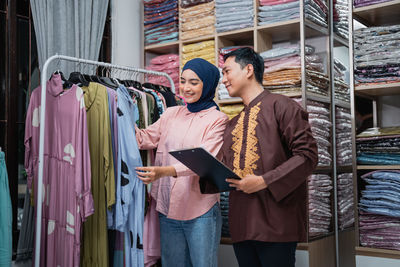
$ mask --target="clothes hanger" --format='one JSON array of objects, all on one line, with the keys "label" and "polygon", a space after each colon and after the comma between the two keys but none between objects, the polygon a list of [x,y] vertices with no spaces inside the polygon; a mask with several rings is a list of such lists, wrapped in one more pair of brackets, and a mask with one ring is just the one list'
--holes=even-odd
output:
[{"label": "clothes hanger", "polygon": [[82,86],[87,86],[89,85],[89,81],[87,81],[83,75],[79,72],[71,72],[69,77],[68,81],[74,84],[76,84]]}]

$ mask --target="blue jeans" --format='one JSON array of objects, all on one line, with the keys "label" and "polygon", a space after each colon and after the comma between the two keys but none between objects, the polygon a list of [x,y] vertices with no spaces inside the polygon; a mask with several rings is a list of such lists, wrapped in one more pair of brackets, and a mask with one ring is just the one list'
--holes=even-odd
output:
[{"label": "blue jeans", "polygon": [[218,249],[220,241],[222,221],[219,204],[217,202],[209,211],[201,216],[194,219],[185,221],[170,219],[159,212],[160,224],[161,246],[161,259],[163,267],[217,267],[218,263]]}]

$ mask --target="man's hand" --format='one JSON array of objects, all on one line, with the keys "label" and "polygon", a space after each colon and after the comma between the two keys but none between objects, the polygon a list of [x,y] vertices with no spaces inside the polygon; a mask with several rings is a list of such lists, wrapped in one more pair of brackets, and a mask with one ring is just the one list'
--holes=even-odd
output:
[{"label": "man's hand", "polygon": [[174,167],[172,166],[167,166],[163,167],[157,166],[151,166],[149,167],[138,167],[136,168],[136,172],[137,174],[139,179],[143,181],[144,184],[149,184],[153,182],[162,177],[169,176],[176,176],[176,171]]},{"label": "man's hand", "polygon": [[248,175],[243,178],[239,180],[240,179],[226,179],[227,182],[230,183],[230,187],[235,187],[236,189],[244,192],[250,194],[261,190],[267,188],[267,186],[262,176],[250,175]]}]

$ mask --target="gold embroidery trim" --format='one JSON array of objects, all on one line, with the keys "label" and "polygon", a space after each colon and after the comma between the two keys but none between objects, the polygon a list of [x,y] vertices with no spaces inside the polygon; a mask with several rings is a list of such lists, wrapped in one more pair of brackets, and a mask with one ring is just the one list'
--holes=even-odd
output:
[{"label": "gold embroidery trim", "polygon": [[242,111],[235,127],[232,132],[232,139],[233,143],[231,147],[234,152],[234,157],[233,164],[234,170],[233,170],[239,177],[243,177],[241,176],[240,161],[240,153],[242,148],[243,138],[243,132],[244,124],[243,126],[245,112]]},{"label": "gold embroidery trim", "polygon": [[258,140],[256,136],[255,128],[257,127],[258,123],[256,119],[260,110],[260,106],[261,102],[250,109],[248,128],[246,142],[247,140],[246,148],[245,159],[245,168],[242,170],[240,167],[240,153],[242,149],[244,130],[244,112],[242,112],[234,129],[232,132],[232,139],[233,143],[231,148],[234,152],[234,158],[233,163],[234,171],[238,176],[243,177],[249,174],[254,174],[254,171],[257,167],[256,163],[260,157],[257,153],[257,148]]}]

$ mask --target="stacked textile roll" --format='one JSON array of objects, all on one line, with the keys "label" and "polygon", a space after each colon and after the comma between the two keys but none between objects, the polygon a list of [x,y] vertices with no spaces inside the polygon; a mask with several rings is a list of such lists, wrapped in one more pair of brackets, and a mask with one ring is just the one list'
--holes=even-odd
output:
[{"label": "stacked textile roll", "polygon": [[199,57],[204,59],[208,61],[213,64],[215,64],[215,44],[214,40],[209,40],[211,41],[205,41],[187,45],[182,46],[182,63],[181,61],[182,66],[188,61],[194,58],[198,58]]},{"label": "stacked textile roll", "polygon": [[258,21],[258,25],[263,25],[299,18],[300,14],[299,0],[260,0],[259,3]]},{"label": "stacked textile roll", "polygon": [[386,170],[384,171],[375,171],[366,174],[360,177],[366,182],[365,190],[362,190],[359,206],[360,210],[359,222],[360,224],[360,239],[363,246],[392,249],[400,250],[400,171],[394,170]]},{"label": "stacked textile roll", "polygon": [[215,31],[215,14],[214,16],[215,9],[215,5],[214,1],[207,1],[207,3],[201,0],[197,1],[193,0],[191,1],[187,1],[183,0],[181,3],[181,6],[179,14],[179,18],[181,22],[181,40],[185,40],[208,35],[213,35]]},{"label": "stacked textile roll", "polygon": [[348,40],[349,36],[348,25],[348,0],[333,0],[334,8],[334,23],[333,28],[334,26],[334,32],[343,38],[347,40]]},{"label": "stacked textile roll", "polygon": [[[155,71],[164,72],[170,76],[174,83],[176,92],[178,92],[179,84],[179,55],[175,54],[167,54],[165,55],[157,56],[150,61],[150,65],[146,66],[146,69]],[[167,78],[160,76],[150,76],[147,80],[151,83],[158,84],[170,87],[170,83]]]},{"label": "stacked textile roll", "polygon": [[334,66],[335,86],[335,98],[346,102],[350,102],[350,89],[349,85],[345,82],[346,77],[345,76],[347,69],[338,59],[334,59]]},{"label": "stacked textile roll", "polygon": [[309,121],[313,135],[317,143],[318,149],[318,166],[330,166],[332,161],[332,157],[330,153],[331,142],[330,141],[330,134],[332,125],[329,118],[330,114],[328,106],[326,104],[314,101],[307,101],[307,110],[309,114]]},{"label": "stacked textile roll", "polygon": [[221,236],[224,237],[230,237],[229,226],[228,218],[229,204],[229,192],[221,192],[220,195],[220,206],[221,210],[222,222]]},{"label": "stacked textile roll", "polygon": [[254,23],[254,15],[253,0],[215,0],[216,24],[216,32],[223,32],[235,30],[244,28],[253,27]]},{"label": "stacked textile roll", "polygon": [[353,177],[352,173],[344,173],[338,175],[337,180],[337,186],[338,208],[338,219],[339,229],[343,230],[354,225],[354,204],[353,181]]},{"label": "stacked textile roll", "polygon": [[356,144],[357,148],[357,160],[358,164],[369,165],[400,165],[400,127],[389,127],[387,128],[371,128],[366,130],[357,136]]},{"label": "stacked textile roll", "polygon": [[305,18],[325,28],[327,28],[328,11],[327,5],[327,1],[325,0],[304,0],[305,14]]},{"label": "stacked textile roll", "polygon": [[148,45],[178,40],[178,29],[179,25],[178,18],[178,0],[144,0],[144,26],[145,44]]},{"label": "stacked textile roll", "polygon": [[265,70],[264,71],[263,84],[264,88],[269,89],[271,92],[284,94],[287,93],[301,93],[301,69],[300,48],[297,44],[285,47],[279,47],[268,50],[259,54],[263,57]]},{"label": "stacked textile roll", "polygon": [[391,1],[393,0],[354,0],[354,7],[359,7],[371,5],[385,2]]},{"label": "stacked textile roll", "polygon": [[354,32],[354,57],[355,71],[354,71],[356,83],[361,84],[371,83],[400,82],[400,52],[399,48],[400,38],[400,25],[396,25],[392,26],[363,28]]},{"label": "stacked textile roll", "polygon": [[331,208],[331,199],[330,199],[332,187],[332,182],[330,176],[322,174],[312,174],[308,179],[308,203],[309,225],[309,236],[314,237],[328,233],[330,231],[331,219],[332,215]]},{"label": "stacked textile roll", "polygon": [[336,107],[336,146],[337,164],[340,166],[347,166],[352,165],[352,139],[351,116],[350,111],[351,110],[339,107]]},{"label": "stacked textile roll", "polygon": [[374,214],[372,213],[360,212],[359,217],[359,224],[360,242],[362,246],[379,248],[383,249],[387,249],[400,250],[400,218],[391,216],[386,216]]}]

